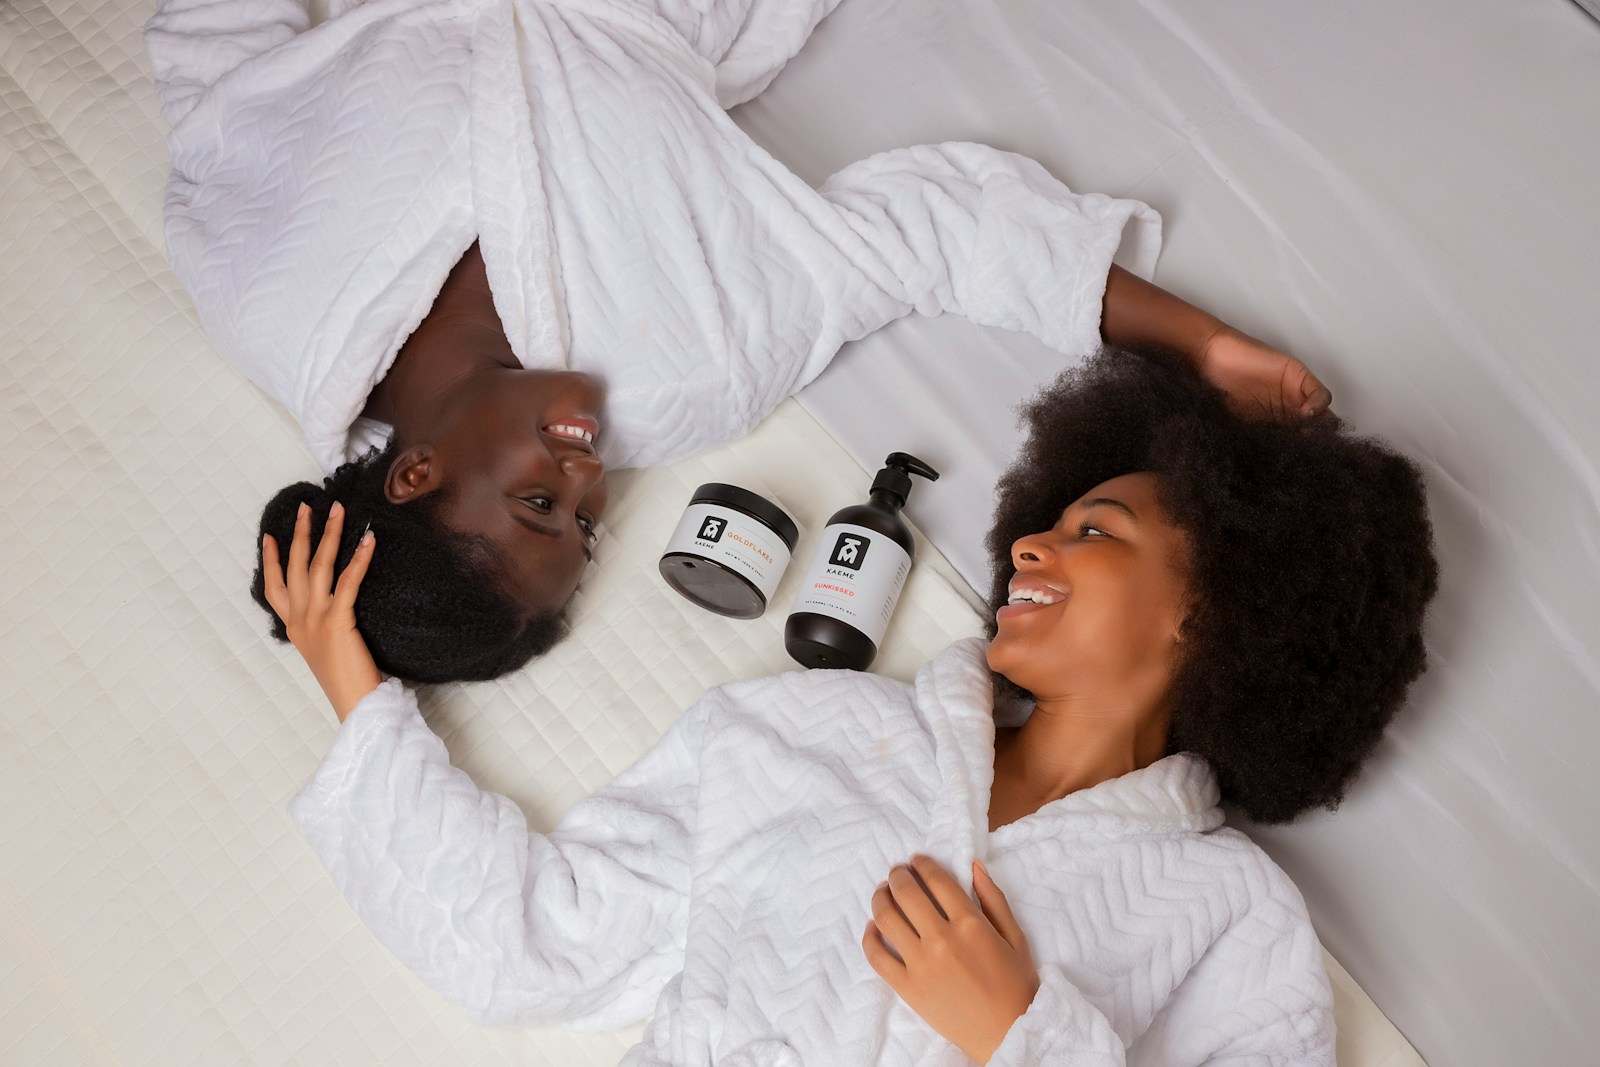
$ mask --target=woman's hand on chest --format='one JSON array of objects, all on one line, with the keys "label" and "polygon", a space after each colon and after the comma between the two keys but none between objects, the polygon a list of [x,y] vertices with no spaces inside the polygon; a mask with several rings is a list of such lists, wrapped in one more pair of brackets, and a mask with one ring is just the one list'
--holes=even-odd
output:
[{"label": "woman's hand on chest", "polygon": [[921,1018],[975,1061],[986,1064],[1018,1017],[1025,1013],[1040,984],[1029,946],[1004,896],[980,863],[974,862],[975,903],[955,878],[932,859],[918,855],[907,865],[896,865],[872,897],[872,916],[861,942],[870,965]]}]

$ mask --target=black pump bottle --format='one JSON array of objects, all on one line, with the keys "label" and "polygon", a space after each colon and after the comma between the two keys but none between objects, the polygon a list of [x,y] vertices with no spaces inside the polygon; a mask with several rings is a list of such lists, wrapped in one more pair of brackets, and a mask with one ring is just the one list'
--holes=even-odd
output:
[{"label": "black pump bottle", "polygon": [[912,473],[936,481],[939,473],[912,455],[897,452],[889,455],[872,483],[869,502],[838,510],[828,521],[785,625],[785,647],[791,657],[807,667],[864,670],[873,662],[913,560],[915,545],[910,529],[899,514],[912,488]]}]

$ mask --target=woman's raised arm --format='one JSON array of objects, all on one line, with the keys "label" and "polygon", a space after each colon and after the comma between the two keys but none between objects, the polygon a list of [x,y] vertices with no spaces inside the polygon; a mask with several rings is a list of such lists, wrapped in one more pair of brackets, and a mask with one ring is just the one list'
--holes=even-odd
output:
[{"label": "woman's raised arm", "polygon": [[519,1021],[613,1028],[645,1016],[666,983],[682,968],[698,779],[701,704],[685,714],[660,742],[614,782],[576,806],[550,836],[529,832],[522,810],[504,796],[484,792],[450,762],[444,745],[421,718],[414,694],[396,680],[382,680],[355,625],[354,606],[362,576],[377,550],[370,536],[364,536],[342,575],[333,573],[343,513],[332,508],[315,555],[310,550],[309,516],[302,509],[285,569],[270,538],[262,546],[267,596],[343,723],[313,779],[290,806],[293,819],[359,917],[404,964],[480,1023]]},{"label": "woman's raised arm", "polygon": [[362,700],[347,719],[313,779],[291,804],[292,818],[361,920],[399,960],[476,1022],[615,1028],[646,1016],[669,981],[683,969],[699,770],[701,704],[690,710],[629,771],[573,808],[552,834],[530,833],[523,812],[508,798],[480,790],[465,772],[451,766],[445,746],[420,717],[414,695],[392,678]]}]

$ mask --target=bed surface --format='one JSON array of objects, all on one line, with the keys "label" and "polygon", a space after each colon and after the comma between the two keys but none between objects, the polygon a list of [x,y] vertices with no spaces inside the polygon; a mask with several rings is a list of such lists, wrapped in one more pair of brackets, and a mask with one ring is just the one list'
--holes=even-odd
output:
[{"label": "bed surface", "polygon": [[[0,855],[0,1062],[7,1064],[614,1063],[631,1038],[522,1029],[477,1030],[403,971],[361,928],[289,825],[284,807],[332,739],[332,718],[293,654],[266,641],[264,620],[244,595],[258,507],[271,491],[312,471],[292,422],[212,353],[161,253],[159,209],[167,159],[138,32],[150,6],[125,0],[16,0],[0,7],[0,312],[8,348],[0,364],[5,507],[0,517],[0,699]],[[1451,616],[1491,611],[1500,592],[1521,612],[1529,589],[1552,593],[1535,634],[1566,634],[1546,655],[1559,670],[1531,706],[1571,715],[1588,681],[1572,648],[1597,632],[1591,607],[1520,555],[1499,511],[1474,506],[1478,438],[1451,420],[1494,411],[1530,457],[1554,463],[1524,493],[1554,492],[1563,532],[1524,536],[1595,556],[1593,481],[1572,481],[1586,445],[1576,393],[1594,374],[1561,346],[1535,353],[1523,379],[1494,377],[1482,358],[1498,335],[1434,356],[1428,326],[1391,307],[1384,325],[1410,330],[1368,363],[1341,360],[1382,276],[1341,303],[1244,299],[1331,270],[1310,253],[1276,263],[1285,229],[1239,227],[1276,217],[1256,199],[1209,223],[1198,208],[1248,174],[1206,170],[1228,160],[1202,133],[1252,124],[1227,109],[1232,82],[1162,110],[1163,75],[1131,60],[1130,26],[1080,5],[845,2],[788,73],[739,120],[812,180],[878,147],[966,136],[1037,154],[1076,186],[1145,197],[1168,216],[1170,246],[1158,279],[1327,368],[1343,411],[1433,463],[1447,575],[1478,564],[1501,586],[1450,602]],[[749,441],[661,470],[620,474],[598,566],[578,599],[576,635],[530,671],[496,685],[431,689],[423,700],[432,725],[480,783],[516,798],[539,827],[629,763],[707,685],[782,669],[781,612],[744,624],[700,613],[659,584],[653,564],[693,486],[722,479],[767,492],[800,520],[803,555],[828,512],[856,499],[886,450],[925,450],[947,477],[918,491],[918,519],[930,533],[877,669],[902,678],[951,638],[975,632],[973,541],[993,474],[1009,449],[1009,404],[1049,368],[1019,340],[945,322],[904,324],[860,345],[803,398],[833,432],[790,402]],[[1362,791],[1340,815],[1271,841],[1310,899],[1320,931],[1391,1014],[1430,1037],[1440,1063],[1498,1063],[1484,991],[1522,1012],[1510,985],[1531,978],[1521,953],[1539,951],[1548,978],[1532,986],[1556,1014],[1548,1062],[1578,1036],[1575,997],[1594,990],[1592,933],[1558,927],[1575,901],[1593,907],[1596,863],[1545,794],[1564,789],[1561,762],[1541,787],[1460,765],[1460,710],[1485,715],[1474,634],[1458,621],[1435,640],[1441,668],[1383,760],[1392,783]],[[1392,1067],[1421,1061],[1345,971],[1329,960],[1339,1000],[1341,1063]],[[1273,26],[1239,42],[1228,25],[1181,26],[1167,7],[1130,5],[1124,17],[1165,47],[1269,48]],[[1522,865],[1554,909],[1537,921],[1494,914],[1505,886],[1482,875],[1502,858]],[[1524,37],[1564,51],[1569,77],[1580,78],[1581,30],[1539,7]],[[1516,760],[1550,750],[1548,731],[1505,741],[1494,718],[1468,719],[1469,743],[1515,745]],[[1094,65],[1113,53],[1143,86],[1122,111],[1098,108],[1120,94]],[[1417,224],[1378,248],[1382,259],[1425,245],[1430,270],[1454,262]],[[856,388],[881,389],[879,439],[839,397]],[[1309,27],[1342,49],[1364,44],[1341,20],[1323,12]],[[1430,314],[1456,307],[1463,263],[1434,284]],[[951,409],[952,381],[975,351],[987,362],[960,387],[983,403]],[[1442,385],[1428,377],[1448,355],[1469,372]],[[1238,269],[1200,270],[1220,244]],[[1383,860],[1350,858],[1374,839],[1391,851]],[[1533,823],[1545,840],[1518,844],[1508,832]],[[1105,41],[1085,55],[1067,48],[1077,36]],[[1471,32],[1504,30],[1485,14]]]},{"label": "bed surface", "polygon": [[[1073,188],[1143,199],[1164,215],[1166,242],[1155,281],[1307,361],[1332,388],[1337,412],[1420,460],[1426,472],[1443,575],[1428,632],[1431,665],[1371,766],[1338,814],[1255,835],[1301,885],[1324,940],[1432,1063],[1484,1067],[1522,1062],[1595,1063],[1593,1005],[1600,1000],[1600,791],[1591,764],[1600,739],[1600,339],[1600,24],[1569,0],[1194,4],[1171,0],[974,0],[853,4],[845,0],[769,91],[734,114],[773,153],[814,182],[858,157],[890,146],[939,139],[979,139],[1041,159]],[[964,575],[982,587],[983,497],[1014,450],[1011,402],[1056,371],[1059,359],[1026,337],[980,330],[960,321],[904,321],[851,347],[799,398],[862,464],[893,447],[914,451],[950,474],[911,501],[910,513]],[[974,359],[988,388],[972,387]]]}]

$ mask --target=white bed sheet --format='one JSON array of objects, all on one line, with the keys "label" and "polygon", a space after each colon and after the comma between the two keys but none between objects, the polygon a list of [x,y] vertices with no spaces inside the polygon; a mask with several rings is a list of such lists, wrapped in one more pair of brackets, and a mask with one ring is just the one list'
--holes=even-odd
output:
[{"label": "white bed sheet", "polygon": [[[245,596],[258,506],[272,490],[313,470],[290,421],[212,353],[161,253],[159,203],[167,162],[138,32],[149,7],[125,0],[19,0],[0,6],[0,309],[7,349],[0,363],[0,491],[0,767],[0,1064],[614,1063],[631,1035],[576,1035],[528,1029],[477,1030],[402,970],[360,926],[291,828],[283,808],[331,740],[333,722],[293,653],[264,639],[265,620]],[[712,478],[740,482],[780,500],[802,524],[802,553],[828,513],[859,495],[866,476],[802,409],[789,403],[750,440],[664,470],[621,474],[598,566],[579,597],[575,637],[529,671],[492,685],[436,688],[425,695],[426,711],[459,762],[484,784],[518,799],[536,825],[549,826],[577,798],[621,769],[709,684],[789,667],[780,643],[781,610],[754,624],[717,619],[687,605],[658,582],[653,563],[693,485]],[[931,545],[921,554],[878,669],[905,678],[932,652],[979,625],[961,580]],[[1342,1062],[1375,1066],[1421,1062],[1350,978],[1330,960],[1339,1006]]]},{"label": "white bed sheet", "polygon": [[[1167,244],[1155,280],[1255,334],[1303,356],[1333,388],[1339,413],[1419,459],[1426,467],[1444,582],[1428,630],[1432,666],[1371,767],[1338,815],[1258,835],[1303,888],[1324,939],[1430,1061],[1466,1066],[1594,1062],[1592,1005],[1600,1000],[1600,791],[1591,763],[1600,738],[1600,419],[1600,299],[1600,25],[1568,0],[1294,3],[1260,0],[1201,5],[1180,0],[846,0],[769,91],[735,115],[771,151],[814,180],[867,153],[923,140],[980,139],[1039,158],[1074,188],[1143,199],[1165,215]],[[892,448],[915,451],[946,473],[914,497],[909,513],[978,589],[987,588],[982,499],[1015,447],[1014,399],[1054,374],[1059,359],[1030,340],[947,321],[907,321],[854,345],[800,399],[867,466]]]}]

